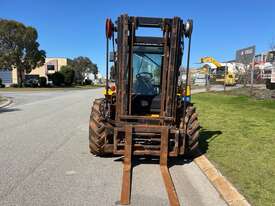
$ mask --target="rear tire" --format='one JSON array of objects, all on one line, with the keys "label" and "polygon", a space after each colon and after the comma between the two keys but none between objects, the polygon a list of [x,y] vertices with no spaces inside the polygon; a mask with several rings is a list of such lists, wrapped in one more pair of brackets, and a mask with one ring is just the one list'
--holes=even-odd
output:
[{"label": "rear tire", "polygon": [[90,117],[89,130],[89,142],[90,152],[95,155],[99,156],[103,156],[107,154],[106,150],[107,136],[106,126],[104,122],[104,118],[102,114],[102,112],[104,109],[104,98],[100,98],[102,99],[95,99],[95,100],[93,104],[91,113]]},{"label": "rear tire", "polygon": [[189,105],[186,109],[186,115],[184,119],[183,126],[185,133],[185,153],[184,155],[188,157],[196,155],[198,153],[199,143],[199,132],[200,126],[198,120],[198,115],[194,106]]}]

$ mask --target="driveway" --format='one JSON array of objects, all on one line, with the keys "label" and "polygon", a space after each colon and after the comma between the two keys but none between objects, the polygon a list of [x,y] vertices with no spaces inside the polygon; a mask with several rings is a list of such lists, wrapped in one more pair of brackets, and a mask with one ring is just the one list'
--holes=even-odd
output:
[{"label": "driveway", "polygon": [[[102,97],[102,88],[92,90],[85,90],[65,92],[60,91],[56,92],[14,93],[3,94],[14,99],[14,103],[8,107],[0,110],[0,205],[18,205],[22,206],[43,205],[53,206],[68,205],[86,205],[103,206],[116,205],[120,196],[122,173],[123,166],[120,158],[103,158],[95,157],[88,152],[88,124],[92,99]],[[221,206],[226,205],[217,192],[195,163],[183,160],[177,160],[170,169],[181,204],[189,206]],[[160,172],[159,165],[148,162],[136,166],[133,171],[132,205],[148,205],[153,206],[168,205],[168,200]]]}]

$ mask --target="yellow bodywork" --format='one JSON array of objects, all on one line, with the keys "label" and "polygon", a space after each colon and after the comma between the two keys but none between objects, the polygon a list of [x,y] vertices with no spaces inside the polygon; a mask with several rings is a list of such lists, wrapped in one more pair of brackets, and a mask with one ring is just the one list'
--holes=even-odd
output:
[{"label": "yellow bodywork", "polygon": [[222,67],[222,66],[217,60],[212,57],[205,57],[201,58],[201,63],[213,63],[218,69],[218,67]]},{"label": "yellow bodywork", "polygon": [[[111,96],[117,92],[115,91],[114,91],[110,89],[109,88],[107,93],[106,89],[104,89],[103,93],[106,97],[107,94],[107,96]],[[186,92],[186,96],[190,96],[191,94],[191,89],[189,85],[188,84]],[[154,118],[157,118],[161,115],[157,114],[149,114],[151,115],[147,115]],[[181,93],[177,93],[177,96],[182,96],[182,95]]]},{"label": "yellow bodywork", "polygon": [[188,84],[187,89],[185,95],[186,96],[191,96],[191,89],[189,85]]},{"label": "yellow bodywork", "polygon": [[157,118],[161,115],[158,114],[151,114],[150,117]]},{"label": "yellow bodywork", "polygon": [[[187,89],[185,93],[185,96],[191,96],[191,87],[188,85],[186,89]],[[179,89],[177,93],[177,96],[183,96],[182,91],[181,93],[181,89]]]},{"label": "yellow bodywork", "polygon": [[110,96],[114,94],[116,92],[114,91],[113,91],[110,89],[109,88],[107,93],[106,89],[104,89],[103,94],[106,95],[110,95]]},{"label": "yellow bodywork", "polygon": [[225,75],[225,79],[223,78],[218,78],[217,77],[216,82],[224,83],[225,85],[232,86],[236,84],[236,81],[235,74],[231,73],[229,73]]}]

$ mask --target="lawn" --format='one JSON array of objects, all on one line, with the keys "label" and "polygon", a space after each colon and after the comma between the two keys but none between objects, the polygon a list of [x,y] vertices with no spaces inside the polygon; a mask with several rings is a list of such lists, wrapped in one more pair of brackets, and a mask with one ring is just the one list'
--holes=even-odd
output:
[{"label": "lawn", "polygon": [[217,167],[239,190],[253,205],[260,206],[266,206],[275,205],[275,100],[258,100],[239,94],[234,96],[234,93],[212,92],[193,95],[193,100],[199,113],[199,118],[202,128],[201,133],[200,146],[202,150]]}]

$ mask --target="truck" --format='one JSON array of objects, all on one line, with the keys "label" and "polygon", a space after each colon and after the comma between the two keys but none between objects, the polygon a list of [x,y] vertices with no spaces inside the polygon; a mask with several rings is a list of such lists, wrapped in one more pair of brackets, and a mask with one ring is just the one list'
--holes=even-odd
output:
[{"label": "truck", "polygon": [[262,79],[265,79],[266,87],[267,89],[274,90],[275,88],[275,50],[270,50],[272,51],[268,51],[266,55],[266,59],[263,65],[262,75]]}]

